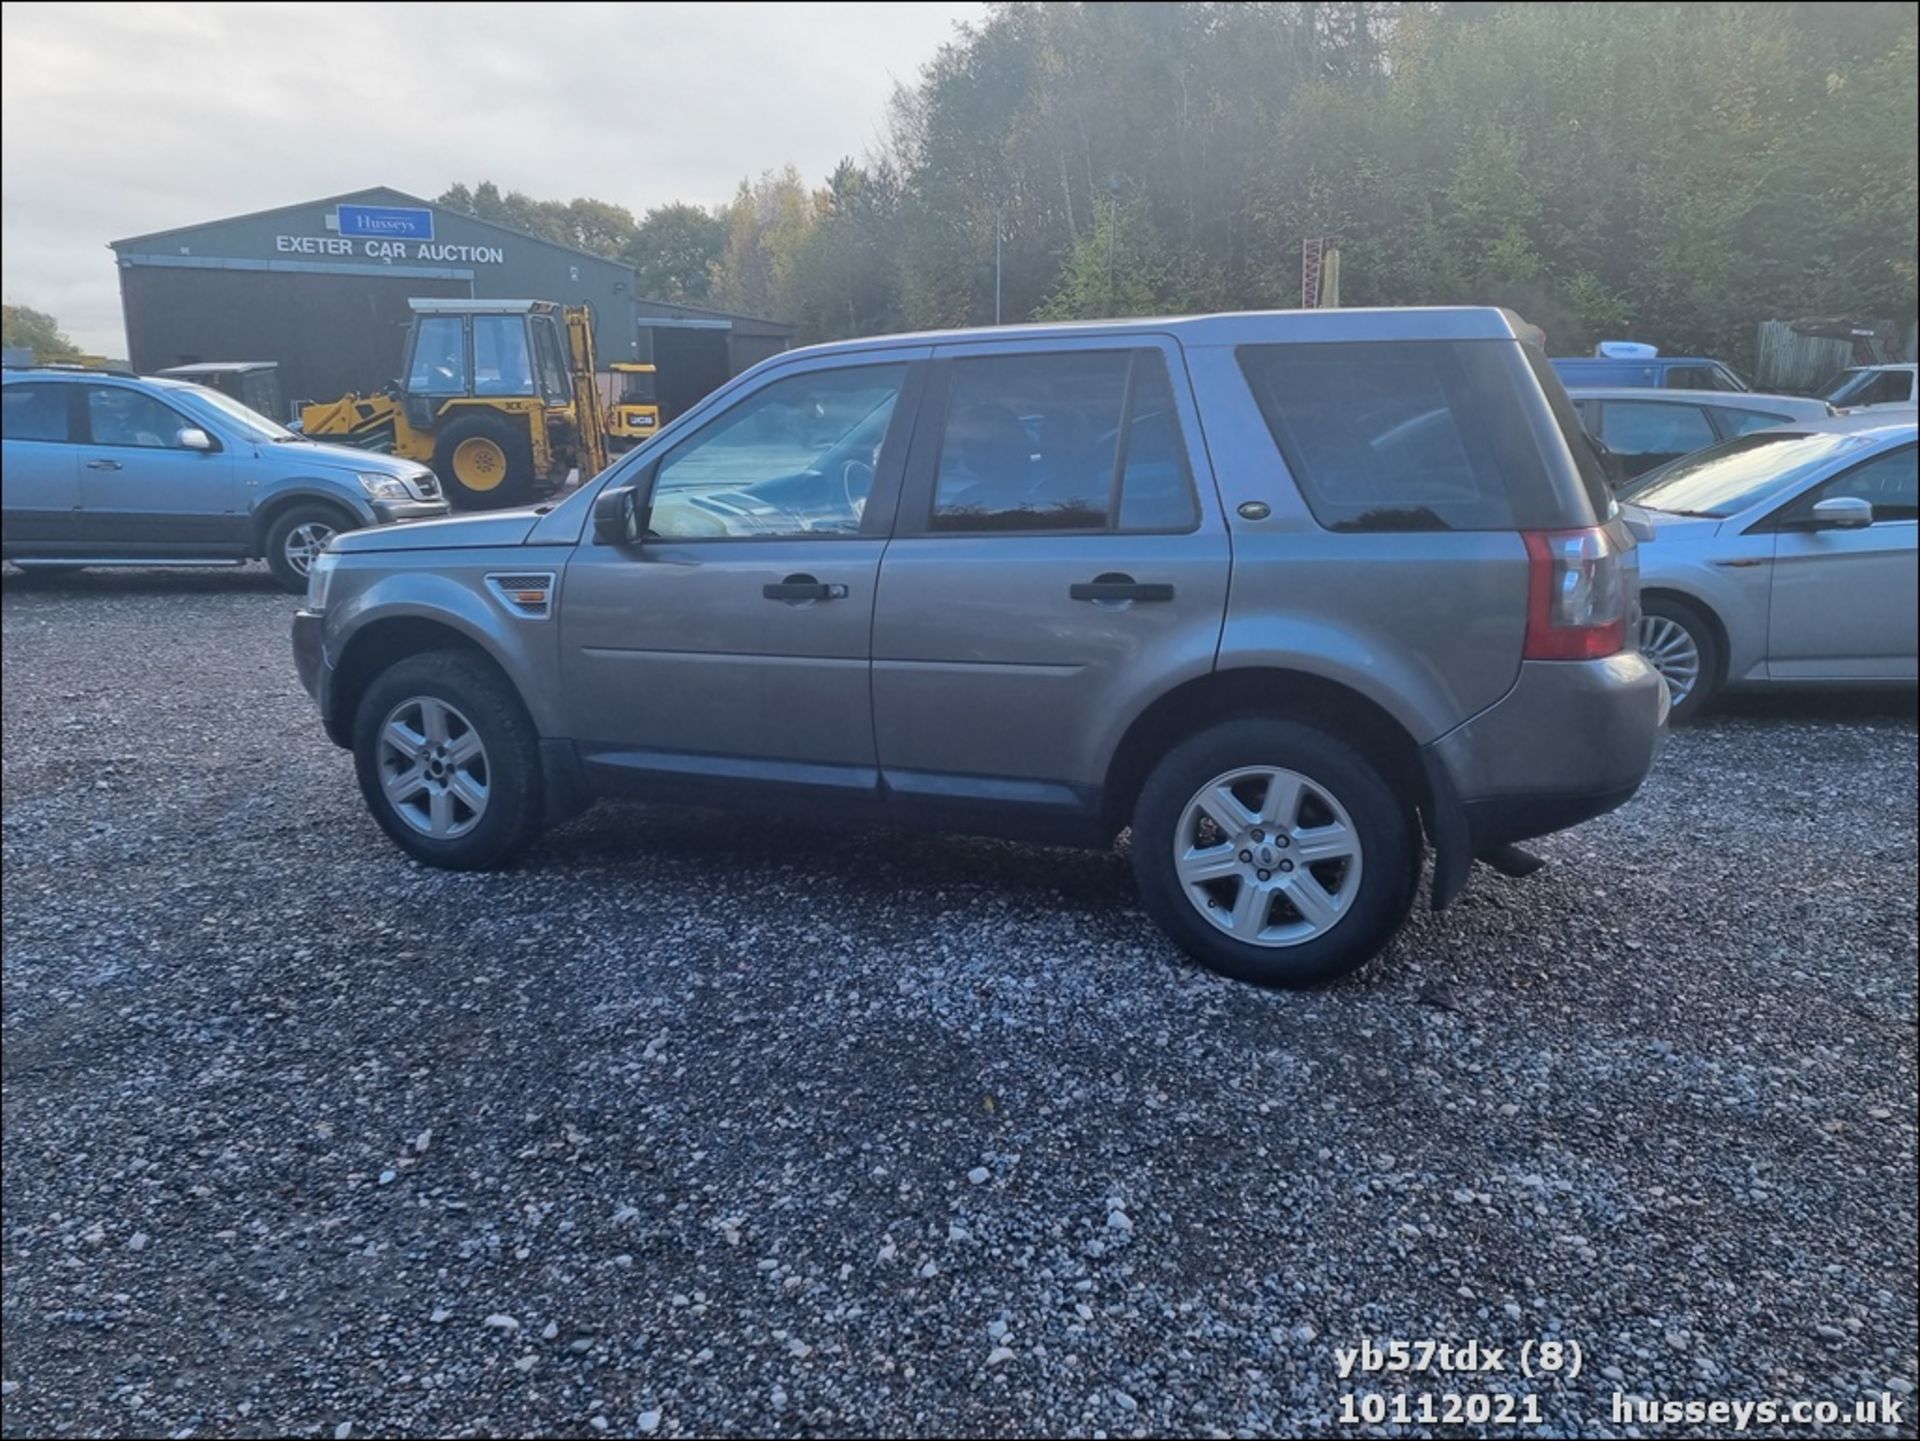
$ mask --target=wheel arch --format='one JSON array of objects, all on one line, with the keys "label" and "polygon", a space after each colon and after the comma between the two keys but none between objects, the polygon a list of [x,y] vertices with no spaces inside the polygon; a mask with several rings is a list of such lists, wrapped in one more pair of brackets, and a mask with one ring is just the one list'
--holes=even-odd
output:
[{"label": "wheel arch", "polygon": [[1399,721],[1377,702],[1345,684],[1314,673],[1281,667],[1251,667],[1212,671],[1185,682],[1157,698],[1136,717],[1123,736],[1109,764],[1101,794],[1106,820],[1117,829],[1127,824],[1148,774],[1160,756],[1191,734],[1225,720],[1247,716],[1268,716],[1312,723],[1352,745],[1379,766],[1395,793],[1407,799],[1432,832],[1434,800],[1416,740]]},{"label": "wheel arch", "polygon": [[377,524],[378,518],[369,505],[341,493],[338,489],[306,484],[283,489],[277,488],[257,504],[250,519],[249,538],[249,555],[255,559],[264,557],[267,535],[276,521],[290,509],[303,504],[321,504],[351,519],[350,529],[366,528]]}]

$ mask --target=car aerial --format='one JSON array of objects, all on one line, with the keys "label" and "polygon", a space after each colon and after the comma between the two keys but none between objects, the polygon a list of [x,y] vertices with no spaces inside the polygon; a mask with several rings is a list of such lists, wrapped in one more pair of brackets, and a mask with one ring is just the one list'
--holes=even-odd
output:
[{"label": "car aerial", "polygon": [[1680,390],[1669,391],[1632,387],[1570,389],[1569,393],[1589,432],[1602,442],[1617,466],[1617,479],[1625,482],[1680,456],[1749,431],[1796,421],[1824,419],[1835,412],[1824,400],[1747,392],[1734,396]]},{"label": "car aerial", "polygon": [[335,744],[352,749],[365,803],[399,848],[429,865],[478,869],[508,862],[548,823],[603,795],[734,807],[751,823],[789,806],[829,818],[1101,846],[1131,828],[1130,860],[1148,913],[1205,965],[1265,984],[1303,984],[1347,972],[1381,949],[1409,910],[1431,842],[1435,907],[1458,894],[1476,857],[1518,875],[1535,863],[1513,845],[1620,805],[1646,775],[1664,730],[1666,686],[1632,646],[1635,543],[1552,370],[1506,311],[1461,308],[1252,314],[883,337],[788,352],[748,370],[556,506],[342,535],[316,565],[292,638],[299,671]]},{"label": "car aerial", "polygon": [[301,592],[312,560],[338,532],[445,515],[449,508],[433,473],[422,465],[360,450],[312,443],[223,393],[189,382],[112,373],[25,369],[7,372],[0,387],[0,433],[4,446],[3,558],[25,569],[72,569],[89,566],[232,565],[263,558],[284,588]]},{"label": "car aerial", "polygon": [[1722,687],[1847,682],[1912,684],[1916,678],[1916,520],[1916,415],[1911,412],[1873,412],[1752,432],[1677,460],[1622,491],[1624,507],[1652,533],[1639,552],[1642,577],[1641,649],[1669,681],[1676,719],[1697,714]]},{"label": "car aerial", "polygon": [[1818,394],[1837,409],[1851,411],[1883,409],[1910,409],[1916,407],[1916,363],[1909,362],[1850,367],[1842,371],[1820,388]]},{"label": "car aerial", "polygon": [[1554,357],[1551,363],[1568,388],[1665,388],[1740,393],[1751,390],[1747,382],[1722,362],[1709,357],[1685,356],[1661,356],[1651,347],[1619,342],[1603,342],[1599,353],[1590,357]]}]

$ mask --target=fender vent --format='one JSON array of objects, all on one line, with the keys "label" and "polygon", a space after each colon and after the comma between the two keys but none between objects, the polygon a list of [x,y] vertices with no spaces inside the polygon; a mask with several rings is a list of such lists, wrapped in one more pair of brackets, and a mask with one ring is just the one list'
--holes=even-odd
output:
[{"label": "fender vent", "polygon": [[552,572],[529,572],[525,573],[494,573],[484,576],[487,587],[510,613],[533,619],[545,619],[551,616],[558,576]]}]

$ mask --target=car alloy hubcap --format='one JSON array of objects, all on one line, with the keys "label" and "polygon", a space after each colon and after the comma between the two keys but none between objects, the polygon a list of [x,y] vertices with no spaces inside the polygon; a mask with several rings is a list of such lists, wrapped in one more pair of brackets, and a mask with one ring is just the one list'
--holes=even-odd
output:
[{"label": "car alloy hubcap", "polygon": [[1645,657],[1667,682],[1672,705],[1678,706],[1686,700],[1700,679],[1701,659],[1697,644],[1689,631],[1676,621],[1664,616],[1643,615],[1639,624],[1639,647]]},{"label": "car alloy hubcap", "polygon": [[291,568],[297,573],[304,576],[308,573],[312,564],[324,550],[336,533],[335,528],[327,523],[315,521],[295,526],[288,534],[284,547],[284,555]]},{"label": "car alloy hubcap", "polygon": [[1357,830],[1336,797],[1325,787],[1297,772],[1280,767],[1256,766],[1227,771],[1202,786],[1184,808],[1173,843],[1175,868],[1185,897],[1209,923],[1235,939],[1267,948],[1297,945],[1326,934],[1350,911],[1361,881],[1363,857]]},{"label": "car alloy hubcap", "polygon": [[486,749],[476,729],[459,710],[439,699],[417,696],[399,703],[388,713],[379,733],[379,770],[384,793],[398,816],[417,832],[435,839],[454,839],[469,833],[483,818],[488,801],[490,773]]}]

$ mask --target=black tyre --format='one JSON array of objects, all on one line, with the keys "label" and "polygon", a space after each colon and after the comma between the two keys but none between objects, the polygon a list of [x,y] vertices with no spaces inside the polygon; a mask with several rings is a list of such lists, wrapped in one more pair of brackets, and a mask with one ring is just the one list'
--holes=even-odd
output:
[{"label": "black tyre", "polygon": [[509,861],[537,835],[543,821],[543,788],[537,734],[517,694],[500,672],[478,657],[452,650],[409,656],[378,676],[361,699],[354,725],[354,756],[362,793],[375,819],[397,845],[416,859],[433,866],[459,870],[495,868]]},{"label": "black tyre", "polygon": [[532,447],[525,428],[493,414],[472,414],[451,419],[442,429],[436,443],[433,466],[453,507],[471,510],[495,509],[525,503],[533,497],[535,481]]},{"label": "black tyre", "polygon": [[1135,809],[1131,847],[1132,865],[1146,909],[1190,956],[1227,976],[1267,986],[1307,986],[1349,973],[1379,952],[1403,922],[1417,888],[1421,851],[1413,811],[1365,756],[1320,729],[1292,721],[1248,718],[1223,722],[1179,744],[1150,772]]},{"label": "black tyre", "polygon": [[1691,721],[1707,709],[1722,683],[1724,660],[1716,629],[1699,608],[1673,597],[1658,594],[1644,599],[1637,640],[1644,657],[1666,678],[1672,703],[1670,719],[1674,725]]},{"label": "black tyre", "polygon": [[296,594],[305,593],[311,563],[336,534],[358,528],[356,520],[339,508],[316,502],[294,504],[274,518],[269,527],[263,544],[264,556],[274,576],[284,589]]}]

